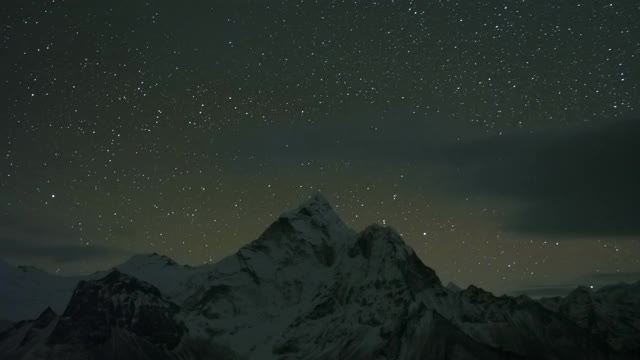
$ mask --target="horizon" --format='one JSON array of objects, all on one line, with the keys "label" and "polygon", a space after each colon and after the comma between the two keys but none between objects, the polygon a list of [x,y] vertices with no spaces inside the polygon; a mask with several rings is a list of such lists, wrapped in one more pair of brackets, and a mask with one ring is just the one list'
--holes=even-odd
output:
[{"label": "horizon", "polygon": [[[594,291],[609,286],[623,284],[632,284],[640,282],[640,277],[636,278],[618,279],[611,279],[607,281],[583,281],[581,284],[578,278],[573,282],[561,284],[549,284],[543,286],[515,289],[489,290],[496,295],[507,295],[511,296],[526,295],[534,299],[558,296],[565,296],[575,289],[584,287]],[[247,242],[235,251],[213,262],[195,263],[183,263],[176,261],[168,255],[156,252],[131,254],[107,267],[99,268],[83,273],[62,273],[40,268],[29,264],[15,264],[0,257],[0,262],[20,269],[25,268],[44,272],[50,275],[73,278],[93,275],[99,273],[109,273],[124,265],[131,263],[135,259],[157,257],[168,259],[174,262],[174,266],[187,267],[193,267],[214,266],[225,258],[233,256],[243,247],[252,243],[258,239],[260,235]],[[295,206],[283,211],[273,222],[295,212],[311,201],[317,201],[318,195],[321,202],[326,202],[342,221],[344,221],[336,209],[321,191],[316,191],[302,200]],[[372,223],[361,229],[353,229],[350,225],[346,224],[358,234],[370,227],[375,225],[390,229],[402,236],[391,224]],[[444,286],[450,284],[465,289],[476,284],[459,284],[452,280],[440,278]],[[426,266],[430,267],[428,263],[423,262]],[[409,245],[403,237],[403,239],[408,247]],[[434,269],[439,278],[438,271]]]}]

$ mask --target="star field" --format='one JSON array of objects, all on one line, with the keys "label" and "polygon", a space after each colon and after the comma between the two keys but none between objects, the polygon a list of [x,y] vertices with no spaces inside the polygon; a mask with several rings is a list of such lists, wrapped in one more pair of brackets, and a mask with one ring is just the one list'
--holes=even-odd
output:
[{"label": "star field", "polygon": [[[321,190],[348,224],[358,229],[375,222],[394,226],[425,262],[443,278],[464,285],[472,282],[497,292],[621,276],[635,276],[640,270],[640,229],[634,225],[633,207],[620,200],[640,200],[633,182],[640,178],[633,166],[639,146],[628,134],[637,134],[640,102],[640,7],[633,1],[475,1],[198,1],[186,4],[169,1],[11,1],[0,11],[0,135],[0,257],[64,273],[87,272],[110,266],[134,253],[159,252],[189,265],[217,261],[257,237],[279,214]],[[609,217],[579,210],[589,208],[616,215]],[[569,214],[583,214],[584,230]],[[542,216],[551,212],[564,228]]]}]

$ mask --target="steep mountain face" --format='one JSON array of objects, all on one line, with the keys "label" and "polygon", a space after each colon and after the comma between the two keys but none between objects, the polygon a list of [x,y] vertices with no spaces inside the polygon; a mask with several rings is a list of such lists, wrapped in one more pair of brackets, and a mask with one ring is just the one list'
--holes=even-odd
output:
[{"label": "steep mountain face", "polygon": [[341,359],[505,359],[512,356],[473,340],[433,310],[429,309],[420,300],[420,294],[428,289],[444,294],[440,281],[432,270],[422,264],[411,249],[405,246],[397,233],[389,228],[375,225],[367,228],[351,241],[346,255],[337,262],[328,284],[317,293],[310,304],[304,304],[292,322],[276,337],[271,346],[271,354],[262,353],[257,357],[282,358]]},{"label": "steep mountain face", "polygon": [[[394,229],[374,224],[357,233],[347,227],[321,195],[315,195],[299,207],[280,216],[259,238],[217,264],[193,268],[180,266],[157,254],[138,256],[117,268],[135,277],[114,270],[100,280],[80,281],[61,318],[47,310],[35,321],[18,323],[0,335],[0,357],[7,353],[17,359],[64,358],[76,353],[91,359],[123,358],[160,359],[235,358],[239,355],[248,359],[569,359],[635,359],[637,354],[627,338],[615,350],[605,340],[609,334],[592,330],[594,311],[575,305],[560,304],[544,306],[526,297],[497,297],[473,285],[464,290],[451,286],[444,287],[433,270],[425,266]],[[617,304],[631,303],[631,291],[615,289],[601,298]],[[618,311],[618,322],[628,315],[632,324],[637,324],[638,314],[626,307],[626,312]],[[583,296],[577,296],[569,304],[584,303]],[[624,330],[637,337],[638,328],[630,327]]]},{"label": "steep mountain face", "polygon": [[81,281],[75,289],[74,294],[61,319],[49,338],[49,344],[86,344],[91,345],[103,343],[113,335],[114,329],[123,330],[142,337],[161,348],[170,350],[176,347],[184,333],[184,328],[174,319],[179,310],[177,305],[163,298],[159,290],[151,285],[114,270],[109,275],[97,281]]},{"label": "steep mountain face", "polygon": [[224,259],[207,272],[198,275],[191,281],[201,285],[185,303],[185,307],[190,310],[188,319],[194,332],[203,336],[210,336],[247,351],[247,339],[262,339],[262,341],[250,341],[253,356],[272,356],[273,337],[284,330],[295,317],[313,303],[315,297],[331,284],[335,266],[346,254],[345,250],[355,233],[345,225],[322,196],[316,195],[295,210],[284,214],[271,225],[257,240],[242,248],[234,255]]},{"label": "steep mountain face", "polygon": [[114,270],[103,278],[93,281],[82,281],[78,284],[68,305],[62,316],[58,316],[51,308],[47,308],[36,320],[19,322],[0,334],[0,353],[3,359],[132,359],[205,359],[209,358],[230,359],[236,358],[234,353],[212,343],[204,343],[185,337],[187,330],[178,316],[180,310],[179,306],[164,298],[158,289],[147,283]]},{"label": "steep mountain face", "polygon": [[621,284],[609,286],[593,291],[585,287],[579,287],[565,297],[546,298],[539,300],[544,306],[565,316],[583,328],[600,337],[605,339],[614,349],[635,354],[640,354],[640,281],[633,284]]}]

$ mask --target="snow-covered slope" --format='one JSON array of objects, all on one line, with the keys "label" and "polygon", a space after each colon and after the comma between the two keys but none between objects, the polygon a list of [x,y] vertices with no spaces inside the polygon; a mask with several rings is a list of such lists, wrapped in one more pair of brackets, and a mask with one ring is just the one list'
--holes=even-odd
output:
[{"label": "snow-covered slope", "polygon": [[332,282],[335,264],[346,256],[346,248],[355,235],[332,210],[327,201],[319,193],[295,210],[285,213],[270,226],[257,240],[242,248],[234,255],[226,258],[212,267],[211,271],[198,275],[192,282],[201,285],[184,304],[190,310],[189,321],[194,331],[205,336],[212,336],[247,351],[246,338],[263,339],[253,343],[251,353],[255,356],[270,356],[275,335],[282,331],[314,302],[314,297]]},{"label": "snow-covered slope", "polygon": [[[526,297],[496,296],[472,285],[465,290],[444,286],[433,270],[423,264],[415,253],[392,227],[372,225],[357,233],[343,223],[324,197],[317,193],[297,208],[282,215],[257,239],[217,264],[194,268],[180,266],[159,255],[136,256],[102,279],[80,282],[62,317],[50,331],[37,336],[39,353],[29,352],[32,359],[40,359],[67,349],[78,352],[78,346],[90,346],[89,357],[104,346],[126,349],[123,357],[160,358],[179,356],[194,358],[203,353],[219,352],[223,345],[225,356],[253,359],[453,359],[637,359],[637,352],[624,346],[618,348],[626,353],[614,351],[603,334],[583,328],[567,315]],[[15,350],[15,344],[24,340],[27,330],[18,330],[17,324],[9,335],[0,335],[0,358],[10,348],[21,360],[26,352]],[[628,301],[628,291],[617,290],[609,301]],[[628,321],[638,321],[638,314],[630,311]]]}]

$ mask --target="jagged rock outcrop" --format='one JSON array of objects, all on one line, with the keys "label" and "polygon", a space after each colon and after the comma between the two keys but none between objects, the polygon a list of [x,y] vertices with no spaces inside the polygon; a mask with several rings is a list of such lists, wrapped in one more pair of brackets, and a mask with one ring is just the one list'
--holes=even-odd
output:
[{"label": "jagged rock outcrop", "polygon": [[86,344],[90,345],[101,344],[108,340],[113,334],[115,329],[132,333],[161,348],[170,350],[175,348],[180,341],[185,331],[184,326],[175,319],[180,307],[164,298],[159,290],[151,285],[113,269],[109,275],[97,281],[81,281],[78,285],[71,300],[58,324],[53,331],[49,339],[49,344]]},{"label": "jagged rock outcrop", "polygon": [[606,340],[614,349],[640,357],[640,281],[632,284],[620,284],[603,287],[595,291],[583,286],[575,289],[565,297],[557,297],[540,299],[540,303],[549,309],[559,313],[593,334]]},{"label": "jagged rock outcrop", "polygon": [[147,359],[151,360],[204,359],[239,359],[234,352],[225,347],[209,341],[187,337],[187,329],[179,318],[180,307],[166,299],[156,287],[113,269],[106,277],[92,281],[82,281],[78,284],[64,313],[60,317],[49,307],[35,320],[20,322],[0,334],[0,353],[3,359],[82,359],[99,360],[116,359],[120,360]]}]

